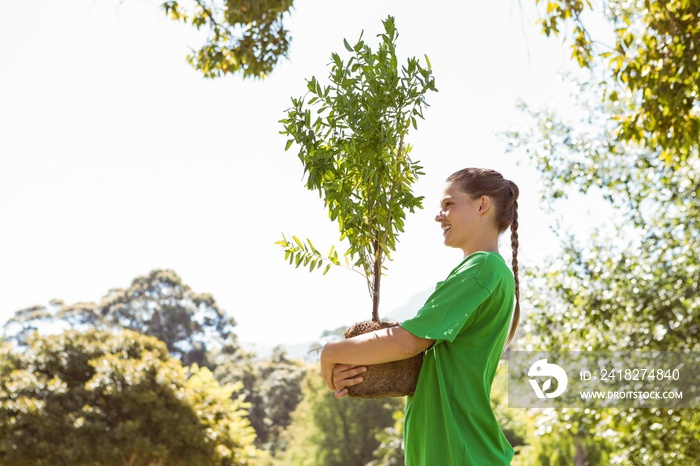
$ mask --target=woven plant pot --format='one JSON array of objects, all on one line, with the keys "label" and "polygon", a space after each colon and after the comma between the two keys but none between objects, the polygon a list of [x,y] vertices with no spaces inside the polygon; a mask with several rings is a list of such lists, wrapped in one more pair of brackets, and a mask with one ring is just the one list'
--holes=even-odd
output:
[{"label": "woven plant pot", "polygon": [[[415,390],[423,359],[423,352],[411,358],[393,362],[367,366],[367,371],[363,374],[364,382],[348,388],[348,396],[362,398],[374,398],[397,397],[412,395]],[[381,329],[400,326],[400,322],[388,321],[379,322],[369,321],[353,324],[344,334],[344,338],[349,338]]]}]

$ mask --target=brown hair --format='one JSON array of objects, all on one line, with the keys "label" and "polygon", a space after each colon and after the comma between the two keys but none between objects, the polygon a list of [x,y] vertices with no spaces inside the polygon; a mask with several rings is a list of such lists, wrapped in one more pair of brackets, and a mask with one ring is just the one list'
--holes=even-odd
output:
[{"label": "brown hair", "polygon": [[519,189],[515,183],[506,179],[499,173],[493,170],[474,168],[467,168],[456,172],[448,177],[447,182],[455,182],[461,191],[475,198],[486,196],[490,198],[496,209],[495,217],[499,234],[511,227],[512,267],[515,284],[515,296],[516,300],[512,323],[505,347],[510,344],[515,334],[519,321],[520,314],[518,265],[517,256],[519,243],[518,238],[518,201]]}]

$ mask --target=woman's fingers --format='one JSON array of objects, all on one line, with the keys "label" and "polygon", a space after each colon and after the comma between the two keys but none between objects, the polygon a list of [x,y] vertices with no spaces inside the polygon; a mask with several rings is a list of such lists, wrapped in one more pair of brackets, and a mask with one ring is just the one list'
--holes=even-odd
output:
[{"label": "woman's fingers", "polygon": [[364,366],[359,366],[339,365],[341,364],[335,366],[333,373],[333,383],[336,389],[336,397],[340,398],[346,394],[347,392],[346,388],[363,382],[365,378],[361,375],[366,372],[367,368]]},{"label": "woman's fingers", "polygon": [[345,379],[346,378],[350,378],[363,373],[367,370],[366,366],[354,366],[341,364],[337,364],[334,368],[333,372],[334,378],[337,377]]}]

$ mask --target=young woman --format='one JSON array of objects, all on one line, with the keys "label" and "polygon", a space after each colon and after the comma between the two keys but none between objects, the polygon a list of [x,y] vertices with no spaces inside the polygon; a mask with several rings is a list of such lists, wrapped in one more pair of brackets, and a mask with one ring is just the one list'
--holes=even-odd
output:
[{"label": "young woman", "polygon": [[[321,354],[322,373],[328,387],[336,392],[337,397],[346,396],[348,387],[362,382],[365,366],[407,358],[424,351],[424,359],[415,393],[407,399],[404,432],[406,466],[497,466],[510,464],[514,451],[500,429],[491,407],[490,392],[500,356],[513,337],[519,320],[518,239],[517,186],[493,170],[469,168],[453,173],[447,180],[436,220],[442,229],[445,245],[464,251],[464,259],[435,290],[415,317],[402,323],[400,327],[381,330],[325,345]],[[512,273],[498,251],[498,236],[511,227]]]}]

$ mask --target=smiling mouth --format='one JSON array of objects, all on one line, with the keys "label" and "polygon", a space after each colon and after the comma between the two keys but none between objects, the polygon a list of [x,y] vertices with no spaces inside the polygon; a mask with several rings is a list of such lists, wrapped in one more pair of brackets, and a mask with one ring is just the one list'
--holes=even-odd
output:
[{"label": "smiling mouth", "polygon": [[442,228],[443,233],[445,233],[451,229],[451,225],[443,225]]}]

